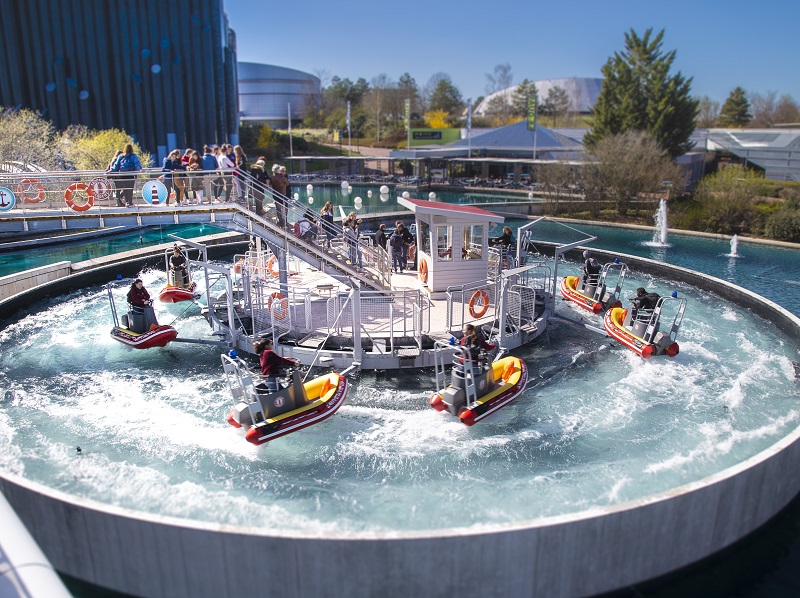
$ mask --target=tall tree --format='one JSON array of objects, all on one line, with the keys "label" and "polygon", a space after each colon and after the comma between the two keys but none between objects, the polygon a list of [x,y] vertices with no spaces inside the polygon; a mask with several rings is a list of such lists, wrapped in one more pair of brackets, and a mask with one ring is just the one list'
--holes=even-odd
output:
[{"label": "tall tree", "polygon": [[510,63],[503,63],[495,66],[493,74],[486,74],[487,82],[486,88],[487,94],[496,94],[488,101],[485,113],[487,117],[492,118],[497,126],[501,126],[508,124],[511,114],[512,105],[510,93],[506,91],[511,86],[513,79]]},{"label": "tall tree", "polygon": [[716,126],[720,111],[720,105],[718,101],[713,100],[707,96],[702,96],[698,101],[699,111],[697,121],[697,125],[702,128],[710,128]]},{"label": "tall tree", "polygon": [[571,101],[568,92],[560,86],[554,86],[548,90],[547,96],[541,106],[541,113],[552,118],[552,126],[556,128],[559,118],[566,116],[569,111],[571,105]]},{"label": "tall tree", "polygon": [[628,131],[622,134],[608,136],[597,143],[590,157],[593,166],[588,171],[590,175],[601,177],[603,193],[613,199],[619,214],[625,215],[632,201],[636,200],[642,195],[654,195],[662,191],[662,185],[665,180],[671,180],[674,187],[682,189],[685,175],[682,167],[675,164],[663,148],[644,131]]},{"label": "tall tree", "polygon": [[780,98],[775,108],[774,122],[777,124],[783,124],[796,123],[800,122],[800,107],[790,94],[783,94]]},{"label": "tall tree", "polygon": [[663,53],[661,47],[664,34],[664,29],[653,38],[651,28],[641,38],[633,29],[625,35],[626,51],[615,53],[602,68],[604,78],[601,91],[595,104],[591,128],[583,139],[590,149],[606,136],[619,134],[628,131],[645,131],[674,158],[688,151],[693,146],[689,140],[694,129],[698,108],[698,101],[690,96],[692,78],[686,79],[680,72],[670,76],[670,70],[675,59],[675,51]]},{"label": "tall tree", "polygon": [[443,110],[453,118],[457,117],[464,108],[464,103],[460,92],[453,84],[448,75],[439,80],[431,96],[429,107],[430,111]]},{"label": "tall tree", "polygon": [[528,108],[528,96],[538,96],[538,89],[535,82],[530,81],[526,78],[518,85],[514,93],[512,101],[512,116],[520,118],[524,118],[527,116]]},{"label": "tall tree", "polygon": [[486,90],[488,95],[489,94],[509,88],[512,84],[513,80],[513,76],[511,66],[509,63],[495,65],[493,74],[486,74],[487,82]]},{"label": "tall tree", "polygon": [[752,118],[750,111],[750,105],[745,90],[740,87],[736,87],[730,94],[724,103],[721,109],[718,121],[718,126],[722,127],[741,128],[747,126]]}]

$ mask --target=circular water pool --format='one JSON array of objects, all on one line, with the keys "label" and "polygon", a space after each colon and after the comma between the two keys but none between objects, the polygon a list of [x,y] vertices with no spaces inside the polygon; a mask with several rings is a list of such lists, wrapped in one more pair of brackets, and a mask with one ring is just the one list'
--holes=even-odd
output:
[{"label": "circular water pool", "polygon": [[[580,512],[634,500],[699,480],[754,456],[799,426],[798,392],[792,362],[797,356],[797,343],[760,318],[705,291],[687,286],[678,290],[689,299],[677,357],[646,360],[583,328],[557,322],[537,343],[518,351],[530,368],[530,386],[516,402],[471,429],[426,406],[434,383],[431,371],[360,373],[354,380],[349,398],[336,417],[260,448],[252,446],[224,420],[231,404],[216,347],[174,344],[164,349],[133,352],[110,338],[111,318],[104,288],[94,287],[33,306],[29,314],[0,332],[4,394],[0,406],[0,468],[66,493],[144,512],[212,523],[254,526],[299,533],[419,531],[496,525]],[[209,328],[194,306],[157,306],[160,323],[175,323],[183,337],[207,335]],[[630,279],[625,288],[643,286],[665,295],[673,290],[665,279]],[[165,283],[162,272],[149,272],[142,276],[151,293]],[[559,310],[574,317],[584,314],[559,301]]]}]

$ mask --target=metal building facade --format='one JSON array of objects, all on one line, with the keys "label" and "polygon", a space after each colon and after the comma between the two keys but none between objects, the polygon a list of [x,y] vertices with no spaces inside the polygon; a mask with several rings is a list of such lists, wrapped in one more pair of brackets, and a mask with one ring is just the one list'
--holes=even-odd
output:
[{"label": "metal building facade", "polygon": [[203,0],[112,2],[105,0],[3,0],[3,18],[0,22],[0,106],[30,108],[52,121],[55,127],[62,130],[71,124],[81,124],[93,129],[122,128],[148,151],[160,153],[163,147],[201,147],[205,143],[235,142],[238,137],[238,101],[235,33],[229,28],[222,0]]}]

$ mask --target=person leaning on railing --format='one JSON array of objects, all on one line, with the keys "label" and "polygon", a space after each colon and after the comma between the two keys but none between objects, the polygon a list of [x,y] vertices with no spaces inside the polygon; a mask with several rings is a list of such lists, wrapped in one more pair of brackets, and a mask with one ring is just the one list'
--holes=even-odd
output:
[{"label": "person leaning on railing", "polygon": [[134,154],[132,144],[125,145],[122,155],[119,156],[111,167],[110,172],[117,173],[117,186],[120,190],[120,195],[125,205],[128,206],[133,206],[133,191],[135,184],[135,174],[122,174],[125,173],[134,173],[142,170],[142,166],[138,157]]}]

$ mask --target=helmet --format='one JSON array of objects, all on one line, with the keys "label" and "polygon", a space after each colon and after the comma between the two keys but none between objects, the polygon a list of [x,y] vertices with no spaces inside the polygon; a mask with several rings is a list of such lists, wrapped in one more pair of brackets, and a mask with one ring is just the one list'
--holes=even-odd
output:
[{"label": "helmet", "polygon": [[583,257],[584,259],[588,259],[591,255],[591,252],[588,250],[584,250],[583,253]]}]

